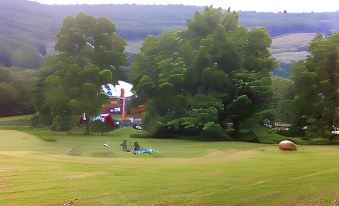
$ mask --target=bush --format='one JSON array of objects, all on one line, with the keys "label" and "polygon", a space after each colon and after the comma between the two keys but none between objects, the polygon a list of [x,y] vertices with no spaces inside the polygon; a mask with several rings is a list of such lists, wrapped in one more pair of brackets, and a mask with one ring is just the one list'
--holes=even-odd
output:
[{"label": "bush", "polygon": [[34,127],[48,126],[52,124],[51,118],[49,116],[40,114],[34,114],[31,120],[31,126]]},{"label": "bush", "polygon": [[92,124],[92,131],[95,132],[100,132],[101,136],[103,136],[103,133],[108,131],[112,130],[109,126],[109,125],[104,122],[100,121],[102,120],[96,120],[98,121],[93,121]]},{"label": "bush", "polygon": [[181,118],[175,119],[168,122],[165,126],[165,134],[175,135],[182,136],[180,135],[195,136],[199,136],[201,132],[202,128],[199,128],[197,124],[198,120],[196,118],[190,117],[183,117]]},{"label": "bush", "polygon": [[311,139],[322,138],[326,138],[332,141],[334,136],[331,136],[331,130],[330,128],[325,126],[311,125],[303,132],[305,132],[305,136],[307,139]]},{"label": "bush", "polygon": [[213,122],[209,122],[205,124],[202,131],[202,136],[206,138],[204,139],[218,139],[222,138],[223,139],[227,138],[227,134],[226,136],[225,132],[220,125]]},{"label": "bush", "polygon": [[297,127],[293,126],[291,127],[287,130],[277,130],[276,133],[283,136],[290,137],[301,137],[305,136],[305,131]]},{"label": "bush", "polygon": [[51,127],[52,130],[57,131],[66,131],[71,129],[72,127],[71,120],[70,116],[61,116],[57,115],[53,120]]},{"label": "bush", "polygon": [[[239,141],[251,142],[255,143],[259,143],[261,142],[260,139],[259,139],[257,134],[252,130],[247,129],[245,130],[241,130],[240,135],[237,139]],[[268,131],[266,130],[262,129],[265,131]],[[266,137],[264,136],[263,136],[264,138]]]},{"label": "bush", "polygon": [[278,114],[277,110],[275,109],[269,109],[262,111],[255,114],[256,118],[257,119],[259,124],[263,125],[265,122],[265,120],[269,120],[272,124],[273,123],[277,120]]},{"label": "bush", "polygon": [[164,129],[164,125],[162,125],[159,116],[152,110],[146,112],[145,113],[144,111],[142,124],[143,126],[145,131],[146,131],[152,134],[156,134],[160,135],[162,134]]}]

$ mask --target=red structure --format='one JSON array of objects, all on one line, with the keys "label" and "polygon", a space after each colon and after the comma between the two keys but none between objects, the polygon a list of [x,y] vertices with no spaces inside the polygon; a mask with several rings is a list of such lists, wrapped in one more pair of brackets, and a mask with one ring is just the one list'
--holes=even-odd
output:
[{"label": "red structure", "polygon": [[122,109],[121,114],[121,119],[122,121],[128,119],[126,118],[125,105],[125,98],[124,96],[125,92],[123,88],[121,88],[121,94],[120,98],[121,104],[121,111]]},{"label": "red structure", "polygon": [[143,113],[145,110],[145,105],[143,104],[141,105],[137,106],[139,107],[133,108],[128,110],[128,114],[130,115],[139,114]]},{"label": "red structure", "polygon": [[145,110],[145,105],[143,104],[135,108],[129,108],[129,102],[134,98],[136,98],[132,92],[131,93],[132,85],[130,84],[122,81],[118,81],[119,84],[114,86],[115,85],[110,84],[102,85],[101,87],[104,94],[111,99],[110,103],[103,105],[101,113],[104,114],[108,114],[113,115],[114,118],[120,118],[116,115],[120,115],[121,121],[126,121],[137,122],[141,121],[142,117],[142,114]]},{"label": "red structure", "polygon": [[112,118],[111,115],[108,114],[107,116],[104,116],[104,121],[109,127],[113,129],[115,126]]}]

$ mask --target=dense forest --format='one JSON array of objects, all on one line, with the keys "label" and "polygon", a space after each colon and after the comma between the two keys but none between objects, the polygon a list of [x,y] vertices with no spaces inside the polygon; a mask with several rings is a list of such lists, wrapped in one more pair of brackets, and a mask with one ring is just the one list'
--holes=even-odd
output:
[{"label": "dense forest", "polygon": [[[160,35],[162,32],[186,27],[186,20],[193,17],[196,11],[203,11],[203,7],[177,5],[160,6],[122,5],[70,5],[66,6],[54,5],[44,5],[34,2],[29,2],[25,0],[1,0],[0,5],[0,65],[7,66],[16,66],[24,68],[36,68],[40,66],[43,58],[49,49],[54,46],[55,38],[64,17],[83,12],[96,17],[103,16],[113,21],[117,26],[117,34],[127,40],[142,40],[148,35]],[[288,33],[313,32],[318,32],[329,34],[333,30],[338,30],[339,26],[339,12],[325,13],[303,13],[299,14],[289,13],[265,13],[241,11],[239,14],[239,24],[251,28],[262,27],[266,28],[271,37]]]},{"label": "dense forest", "polygon": [[16,114],[30,114],[34,112],[34,96],[36,85],[38,78],[38,70],[26,70],[15,68],[10,68],[12,69],[0,67],[0,116],[6,116]]}]

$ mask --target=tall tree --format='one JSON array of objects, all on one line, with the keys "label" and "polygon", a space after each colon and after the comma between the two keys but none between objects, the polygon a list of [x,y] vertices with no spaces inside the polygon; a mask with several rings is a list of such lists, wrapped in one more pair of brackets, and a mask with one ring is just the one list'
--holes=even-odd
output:
[{"label": "tall tree", "polygon": [[306,126],[311,126],[311,130],[318,132],[328,137],[329,133],[333,126],[338,126],[339,109],[338,105],[339,105],[339,53],[338,49],[339,41],[339,32],[334,32],[329,38],[319,34],[310,44],[310,54],[305,62],[300,62],[295,65],[293,69],[293,78],[295,81],[295,90],[294,109],[297,115],[296,116],[295,125],[300,128]]},{"label": "tall tree", "polygon": [[69,56],[76,57],[79,65],[83,66],[88,63],[94,64],[101,68],[111,70],[115,81],[119,80],[123,77],[123,73],[120,68],[120,66],[126,64],[126,57],[124,53],[124,49],[127,43],[121,38],[115,34],[116,28],[114,24],[108,19],[103,17],[95,18],[84,13],[80,13],[75,16],[70,16],[65,18],[60,31],[57,35],[57,42],[55,48],[58,51]]},{"label": "tall tree", "polygon": [[[125,63],[124,48],[125,42],[115,34],[115,25],[106,18],[95,18],[82,13],[72,17],[66,17],[57,38],[56,48],[60,53],[46,60],[41,73],[41,84],[42,88],[37,99],[37,110],[39,115],[45,119],[51,119],[52,128],[58,130],[65,130],[71,128],[71,115],[85,113],[89,116],[94,115],[100,108],[106,99],[100,90],[100,85],[115,80],[119,80],[123,74],[119,67]],[[89,126],[86,131],[89,132]]]},{"label": "tall tree", "polygon": [[146,97],[148,104],[144,122],[147,127],[154,132],[166,130],[167,132],[182,133],[188,132],[201,135],[203,130],[213,128],[219,131],[212,134],[220,133],[220,127],[225,127],[226,123],[231,122],[235,125],[235,136],[239,133],[240,123],[262,107],[265,101],[270,94],[270,72],[275,66],[275,61],[268,51],[271,41],[267,32],[263,29],[254,29],[250,31],[238,25],[238,14],[229,10],[225,11],[211,7],[206,7],[204,12],[196,12],[194,18],[187,22],[188,29],[175,32],[168,32],[158,37],[147,37],[140,52],[136,58],[131,70],[130,76],[135,85],[137,93],[142,97]]}]

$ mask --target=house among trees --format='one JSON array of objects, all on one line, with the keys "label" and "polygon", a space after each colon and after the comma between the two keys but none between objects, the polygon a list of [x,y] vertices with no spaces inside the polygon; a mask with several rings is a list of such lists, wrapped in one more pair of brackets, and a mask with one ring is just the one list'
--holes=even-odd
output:
[{"label": "house among trees", "polygon": [[133,85],[123,81],[118,81],[118,85],[106,84],[101,86],[101,88],[104,93],[108,98],[109,96],[110,101],[109,103],[104,105],[102,109],[102,113],[107,113],[113,115],[121,114],[121,121],[127,121],[136,122],[134,121],[140,122],[141,120],[141,114],[145,109],[144,105],[140,105],[134,108],[130,108],[129,106],[131,101],[131,99],[135,97],[134,92],[133,94],[131,90],[133,87]]}]

